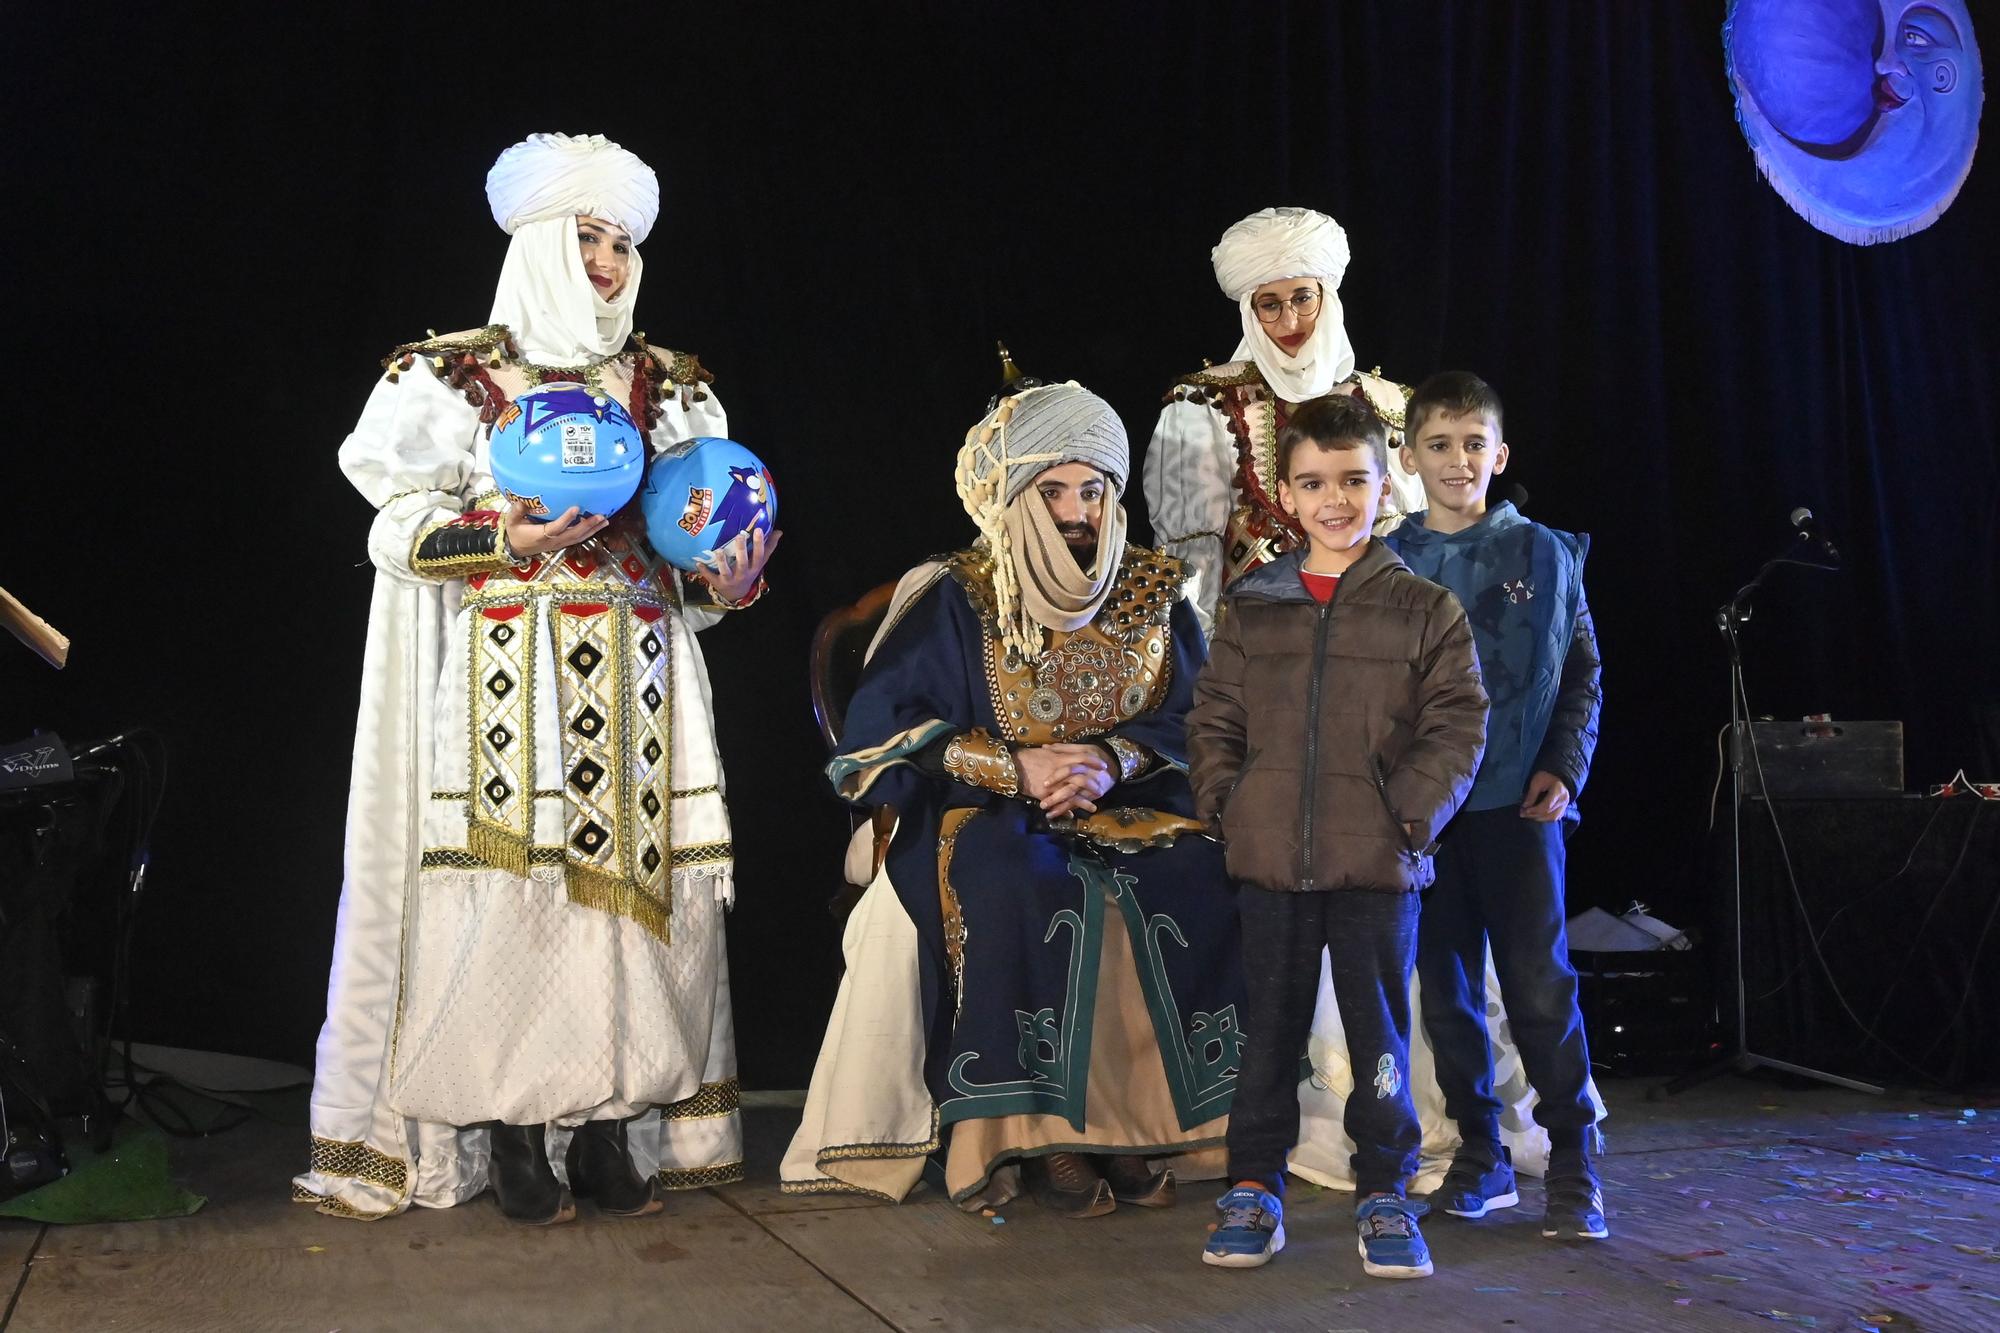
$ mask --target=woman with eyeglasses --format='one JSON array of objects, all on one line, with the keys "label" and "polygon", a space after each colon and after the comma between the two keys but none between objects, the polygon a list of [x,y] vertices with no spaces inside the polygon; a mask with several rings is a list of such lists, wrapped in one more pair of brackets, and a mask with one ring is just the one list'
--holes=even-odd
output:
[{"label": "woman with eyeglasses", "polygon": [[[1337,289],[1350,259],[1346,232],[1329,216],[1303,208],[1262,209],[1229,228],[1211,254],[1218,283],[1240,307],[1242,339],[1231,361],[1180,378],[1170,392],[1145,458],[1143,484],[1156,541],[1189,566],[1188,593],[1206,630],[1211,629],[1217,597],[1224,584],[1303,542],[1302,532],[1276,501],[1276,436],[1296,405],[1338,391],[1363,395],[1390,424],[1392,449],[1398,442],[1407,389],[1374,373],[1355,373],[1355,355],[1346,333]],[[1423,506],[1421,485],[1398,468],[1391,468],[1392,503],[1384,507],[1386,526]]]},{"label": "woman with eyeglasses", "polygon": [[[1171,391],[1145,459],[1144,484],[1156,541],[1190,567],[1187,594],[1208,630],[1221,586],[1305,541],[1302,533],[1277,503],[1276,439],[1296,405],[1336,392],[1364,397],[1388,423],[1391,449],[1398,445],[1409,390],[1374,373],[1356,373],[1337,290],[1350,258],[1346,233],[1332,218],[1309,209],[1263,209],[1229,228],[1211,254],[1218,283],[1240,306],[1243,337],[1232,361],[1182,378]],[[1353,1188],[1352,1144],[1343,1127],[1345,1101],[1356,1092],[1341,1016],[1324,973],[1307,1051],[1312,1071],[1300,1082],[1301,1137],[1288,1159],[1289,1172],[1330,1188]],[[1494,1056],[1494,1094],[1503,1102],[1502,1141],[1515,1170],[1539,1177],[1546,1169],[1550,1141],[1533,1119],[1534,1094],[1509,1029],[1498,982],[1489,956],[1485,982],[1489,1038]],[[1419,1194],[1437,1190],[1460,1136],[1444,1105],[1413,979],[1409,1081],[1422,1132],[1422,1162],[1410,1189]],[[1379,532],[1426,507],[1421,482],[1398,466],[1390,467],[1392,495],[1376,525]],[[1372,1095],[1364,1075],[1360,1095]]]}]

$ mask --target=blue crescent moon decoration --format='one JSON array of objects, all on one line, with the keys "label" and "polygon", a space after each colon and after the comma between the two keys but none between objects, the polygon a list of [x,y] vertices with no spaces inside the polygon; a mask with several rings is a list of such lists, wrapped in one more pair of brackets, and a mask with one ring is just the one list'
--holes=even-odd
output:
[{"label": "blue crescent moon decoration", "polygon": [[1927,228],[1950,206],[1971,168],[1983,102],[1983,69],[1966,0],[1732,0],[1723,30],[1727,69],[1740,126],[1765,177],[1786,202],[1815,228],[1853,245],[1893,241]]}]

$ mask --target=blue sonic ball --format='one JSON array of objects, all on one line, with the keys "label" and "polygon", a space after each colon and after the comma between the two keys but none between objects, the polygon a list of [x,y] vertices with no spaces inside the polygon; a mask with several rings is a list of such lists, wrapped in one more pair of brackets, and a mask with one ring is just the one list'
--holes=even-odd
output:
[{"label": "blue sonic ball", "polygon": [[651,546],[669,563],[685,572],[697,569],[699,556],[724,546],[754,525],[768,536],[775,524],[778,494],[771,473],[749,449],[733,440],[703,436],[675,446],[651,461],[638,497]]},{"label": "blue sonic ball", "polygon": [[642,481],[648,452],[645,437],[615,398],[580,385],[565,383],[534,388],[518,396],[498,417],[490,441],[490,467],[498,487],[509,501],[524,502],[532,519],[543,522],[556,519],[574,505],[582,516],[613,514],[630,501]]}]

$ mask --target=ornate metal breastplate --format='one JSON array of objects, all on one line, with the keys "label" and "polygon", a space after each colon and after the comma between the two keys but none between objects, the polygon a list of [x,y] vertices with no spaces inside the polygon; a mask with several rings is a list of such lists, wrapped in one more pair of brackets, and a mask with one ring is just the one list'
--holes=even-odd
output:
[{"label": "ornate metal breastplate", "polygon": [[[983,642],[984,666],[994,711],[1003,735],[1010,741],[1035,745],[1078,740],[1106,732],[1158,705],[1170,682],[1171,612],[1184,577],[1180,561],[1151,550],[1128,546],[1113,587],[1093,622],[1072,634],[1049,633],[1049,646],[1032,661],[1008,653],[990,630]],[[990,556],[976,548],[952,558],[951,570],[987,626],[993,625]]]}]

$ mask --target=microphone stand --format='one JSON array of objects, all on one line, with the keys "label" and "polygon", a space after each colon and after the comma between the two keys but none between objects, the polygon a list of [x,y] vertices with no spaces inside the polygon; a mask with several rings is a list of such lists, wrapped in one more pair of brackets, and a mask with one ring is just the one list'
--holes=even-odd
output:
[{"label": "microphone stand", "polygon": [[[1750,733],[1739,631],[1752,617],[1752,600],[1772,571],[1785,564],[1830,571],[1839,570],[1838,552],[1822,540],[1817,542],[1820,559],[1803,559],[1797,554],[1801,544],[1815,541],[1808,532],[1801,531],[1792,547],[1764,563],[1751,580],[1736,591],[1716,612],[1715,623],[1725,642],[1729,662],[1732,886],[1731,903],[1731,967],[1735,998],[1735,1033],[1733,1049],[1711,1065],[1661,1084],[1657,1095],[1672,1096],[1727,1072],[1749,1073],[1759,1068],[1769,1068],[1858,1091],[1881,1095],[1882,1087],[1754,1052],[1749,1043],[1744,952],[1742,811],[1745,799],[1745,763],[1754,741]],[[1760,782],[1760,792],[1768,805],[1771,798]]]}]

